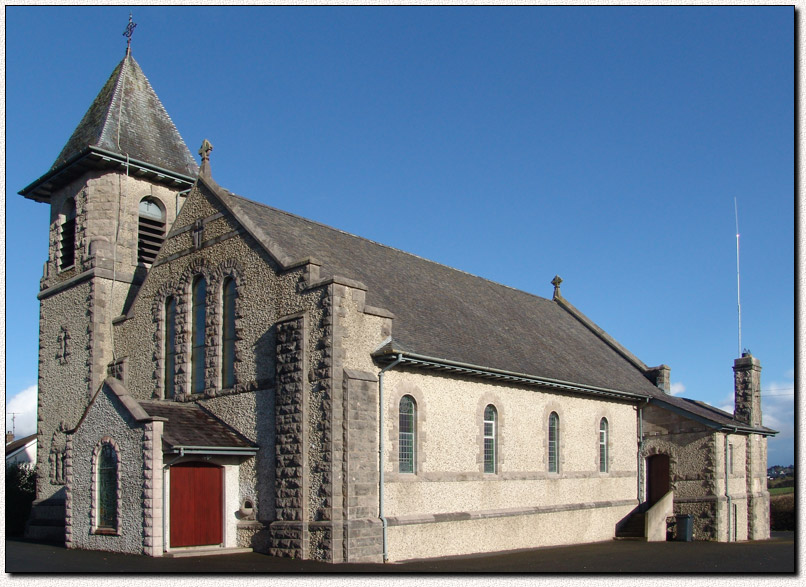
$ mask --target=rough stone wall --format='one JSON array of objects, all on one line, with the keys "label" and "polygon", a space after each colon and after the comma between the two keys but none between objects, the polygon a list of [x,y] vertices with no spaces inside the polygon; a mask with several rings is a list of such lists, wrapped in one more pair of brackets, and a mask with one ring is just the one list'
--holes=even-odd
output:
[{"label": "rough stone wall", "polygon": [[746,440],[746,451],[747,459],[745,464],[746,470],[748,505],[748,538],[752,540],[761,540],[770,538],[770,497],[767,487],[767,438],[760,435],[747,435]]},{"label": "rough stone wall", "polygon": [[674,492],[675,514],[692,514],[694,539],[701,540],[715,539],[718,533],[719,522],[718,509],[718,490],[722,487],[719,476],[724,471],[715,433],[703,425],[657,406],[650,405],[643,408],[643,421],[644,443],[640,457],[644,463],[648,457],[657,454],[669,455],[670,461],[670,487]]},{"label": "rough stone wall", "polygon": [[[144,451],[145,430],[142,425],[137,425],[122,405],[102,391],[97,396],[81,426],[71,437],[71,489],[68,501],[68,510],[70,519],[68,547],[138,554],[144,553],[144,499],[153,499],[146,495],[146,482]],[[92,468],[92,455],[101,441],[109,437],[118,449],[118,531],[114,534],[99,534],[95,532],[93,516],[96,477]]]}]

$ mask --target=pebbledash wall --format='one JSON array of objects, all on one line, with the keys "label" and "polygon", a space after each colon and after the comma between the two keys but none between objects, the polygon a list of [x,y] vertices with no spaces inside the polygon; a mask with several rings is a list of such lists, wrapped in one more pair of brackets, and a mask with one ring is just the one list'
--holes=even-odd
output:
[{"label": "pebbledash wall", "polygon": [[[172,223],[182,199],[176,191],[121,173],[92,172],[56,191],[51,195],[48,260],[44,265],[40,291],[39,406],[37,473],[37,500],[63,496],[66,432],[74,427],[106,375],[107,365],[113,360],[110,321],[120,314],[132,289],[143,278],[144,268],[137,265],[137,211],[140,200],[148,195],[163,201],[168,227]],[[61,214],[66,201],[74,199],[76,209],[75,262],[72,267],[60,269]],[[109,237],[116,209],[121,220],[116,247],[112,246]]]},{"label": "pebbledash wall", "polygon": [[[119,401],[100,390],[78,430],[71,435],[68,443],[67,462],[68,489],[66,499],[66,532],[65,543],[68,548],[93,549],[138,554],[144,553],[145,537],[146,511],[143,506],[146,498],[161,501],[161,484],[154,488],[147,488],[145,482],[146,460],[144,452],[144,443],[146,439],[146,427],[135,420]],[[102,442],[109,442],[115,449],[118,461],[117,528],[111,532],[99,531],[96,524],[97,478],[94,462],[97,451]],[[153,489],[157,489],[157,495],[153,496]]]},{"label": "pebbledash wall", "polygon": [[[385,499],[389,528],[389,558],[395,560],[612,539],[616,525],[638,505],[635,448],[637,437],[637,408],[631,404],[443,376],[392,370],[386,374],[389,393],[386,403]],[[403,395],[410,395],[416,402],[417,416],[416,473],[398,473],[398,404]],[[483,416],[486,405],[497,408],[496,473],[484,473],[483,450]],[[548,420],[553,411],[559,415],[559,472],[548,472]],[[602,417],[608,421],[607,472],[599,472],[599,427]]]}]

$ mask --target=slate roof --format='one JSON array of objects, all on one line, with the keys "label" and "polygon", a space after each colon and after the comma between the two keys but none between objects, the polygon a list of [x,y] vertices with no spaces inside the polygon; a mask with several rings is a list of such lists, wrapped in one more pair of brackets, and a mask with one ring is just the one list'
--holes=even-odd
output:
[{"label": "slate roof", "polygon": [[396,349],[477,366],[646,395],[658,389],[636,368],[572,315],[555,302],[484,279],[293,215],[234,195],[228,194],[225,201],[269,249],[280,246],[288,262],[313,257],[321,262],[321,277],[337,275],[362,282],[367,286],[366,303],[394,313],[392,346]]},{"label": "slate roof", "polygon": [[193,157],[139,65],[131,55],[127,55],[117,66],[93,102],[52,166],[53,170],[63,165],[89,146],[94,146],[163,168],[184,175],[196,175],[198,167]]},{"label": "slate roof", "polygon": [[491,369],[631,393],[658,400],[722,427],[774,433],[769,427],[751,428],[735,420],[732,415],[701,402],[669,395],[650,382],[643,373],[648,368],[567,302],[563,304],[484,279],[247,199],[220,188],[209,176],[209,171],[203,174],[204,183],[214,191],[252,235],[285,266],[310,257],[321,263],[320,274],[322,278],[338,276],[358,281],[367,286],[366,303],[394,313],[392,340],[386,346],[389,352],[400,351]]},{"label": "slate roof", "polygon": [[158,417],[167,419],[163,433],[163,443],[172,448],[180,447],[251,448],[257,446],[195,403],[185,403],[150,401],[137,401],[150,417]]}]

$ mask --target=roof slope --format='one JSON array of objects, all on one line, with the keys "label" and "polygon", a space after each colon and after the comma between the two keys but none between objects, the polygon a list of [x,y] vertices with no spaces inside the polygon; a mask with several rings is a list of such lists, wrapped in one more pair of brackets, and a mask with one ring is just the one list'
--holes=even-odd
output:
[{"label": "roof slope", "polygon": [[494,369],[646,395],[659,391],[640,371],[557,303],[340,231],[240,197],[217,190],[220,196],[244,224],[258,229],[253,231],[269,250],[276,249],[279,242],[287,259],[296,260],[311,256],[321,262],[322,277],[337,275],[363,282],[368,287],[366,303],[394,312],[393,335],[394,347],[418,354]]},{"label": "roof slope", "polygon": [[182,403],[159,401],[149,401],[139,400],[139,405],[152,417],[167,418],[164,428],[163,442],[172,447],[239,448],[250,448],[256,445],[194,403]]},{"label": "roof slope", "polygon": [[63,166],[88,147],[96,147],[151,164],[184,175],[195,175],[198,169],[197,164],[140,67],[131,55],[127,55],[117,66],[93,102],[52,166],[51,171]]}]

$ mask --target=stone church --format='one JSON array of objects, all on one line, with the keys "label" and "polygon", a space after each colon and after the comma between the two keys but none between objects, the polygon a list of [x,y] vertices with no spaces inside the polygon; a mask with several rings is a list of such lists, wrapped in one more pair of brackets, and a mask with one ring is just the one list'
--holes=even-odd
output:
[{"label": "stone church", "polygon": [[648,367],[566,300],[556,276],[551,299],[519,291],[246,199],[219,186],[213,178],[210,143],[203,141],[198,165],[128,49],[47,173],[20,191],[24,197],[50,206],[49,252],[41,279],[39,365],[37,499],[27,531],[30,537],[56,536],[69,547],[162,556],[186,550],[221,552],[246,548],[275,555],[334,562],[389,561],[608,540],[621,535],[663,541],[673,515],[691,514],[693,539],[729,541],[769,537],[769,495],[766,490],[766,441],[775,432],[761,425],[760,362],[749,354],[734,360],[735,412],[727,413],[700,402],[671,396],[668,366]]}]

